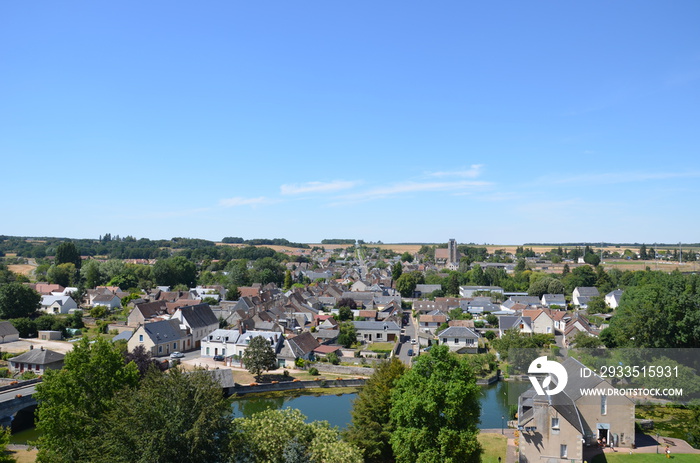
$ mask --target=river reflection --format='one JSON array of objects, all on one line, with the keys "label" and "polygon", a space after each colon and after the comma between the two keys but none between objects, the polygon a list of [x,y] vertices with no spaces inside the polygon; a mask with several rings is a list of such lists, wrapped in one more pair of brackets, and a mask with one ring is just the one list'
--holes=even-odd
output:
[{"label": "river reflection", "polygon": [[[352,402],[357,394],[344,394],[342,395],[323,395],[319,396],[307,395],[300,395],[292,397],[270,399],[250,398],[241,398],[232,400],[233,417],[247,417],[259,411],[273,408],[278,409],[290,407],[299,409],[310,421],[321,420],[326,420],[333,426],[345,428],[351,420]],[[500,382],[489,386],[482,386],[481,391],[481,429],[497,429],[506,424],[512,413],[511,406],[517,403],[517,396],[529,387],[529,383],[512,383]]]}]

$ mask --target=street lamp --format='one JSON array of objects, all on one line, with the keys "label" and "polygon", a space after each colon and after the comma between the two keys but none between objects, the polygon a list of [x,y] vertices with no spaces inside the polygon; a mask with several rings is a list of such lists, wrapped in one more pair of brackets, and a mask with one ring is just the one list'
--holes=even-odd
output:
[{"label": "street lamp", "polygon": [[502,414],[502,436],[504,433],[504,420],[505,418]]},{"label": "street lamp", "polygon": [[656,436],[657,445],[656,448],[656,454],[660,453],[658,452],[659,448],[659,433],[657,433]]}]

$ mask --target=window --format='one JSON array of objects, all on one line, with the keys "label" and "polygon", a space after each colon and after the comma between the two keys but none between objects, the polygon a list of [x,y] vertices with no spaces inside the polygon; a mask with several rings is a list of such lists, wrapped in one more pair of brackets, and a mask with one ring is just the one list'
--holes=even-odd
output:
[{"label": "window", "polygon": [[177,348],[177,343],[173,343],[173,349],[176,350]]},{"label": "window", "polygon": [[376,339],[382,339],[382,333],[377,333],[376,335]]},{"label": "window", "polygon": [[557,417],[552,417],[551,420],[551,426],[553,430],[558,430],[559,428],[559,418]]},{"label": "window", "polygon": [[607,413],[607,397],[606,395],[602,395],[601,398],[601,415],[606,415]]},{"label": "window", "polygon": [[455,338],[454,342],[455,344],[459,344],[459,339],[457,338]]},{"label": "window", "polygon": [[206,354],[207,356],[210,355],[210,348],[208,347],[206,347]]},{"label": "window", "polygon": [[158,348],[158,352],[161,353],[162,353],[162,346],[159,346]]},{"label": "window", "polygon": [[139,335],[139,342],[143,342],[143,335],[141,335],[143,334]]},{"label": "window", "polygon": [[561,444],[560,447],[560,458],[564,459],[567,458],[567,445],[563,444]]}]

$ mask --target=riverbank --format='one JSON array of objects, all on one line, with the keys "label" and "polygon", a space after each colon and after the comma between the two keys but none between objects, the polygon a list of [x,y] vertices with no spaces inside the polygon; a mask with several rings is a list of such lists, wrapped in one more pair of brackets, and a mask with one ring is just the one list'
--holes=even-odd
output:
[{"label": "riverbank", "polygon": [[353,387],[319,387],[299,389],[293,389],[276,391],[254,392],[243,394],[234,393],[231,397],[232,400],[245,398],[247,399],[251,398],[256,399],[281,398],[296,397],[306,395],[311,395],[315,396],[326,395],[356,394],[360,392],[362,388],[361,386],[357,386]]}]

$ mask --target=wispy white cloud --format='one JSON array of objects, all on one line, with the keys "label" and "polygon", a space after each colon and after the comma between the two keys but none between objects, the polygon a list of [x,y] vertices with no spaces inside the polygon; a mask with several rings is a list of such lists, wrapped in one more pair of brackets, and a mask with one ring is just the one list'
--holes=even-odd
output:
[{"label": "wispy white cloud", "polygon": [[446,171],[432,172],[428,173],[429,176],[434,177],[451,177],[474,178],[480,176],[483,170],[484,164],[475,164],[466,169],[457,170],[451,171]]},{"label": "wispy white cloud", "polygon": [[265,204],[269,204],[273,202],[269,199],[265,197],[248,198],[242,197],[233,197],[219,200],[219,204],[224,207],[251,206],[255,206]]},{"label": "wispy white cloud", "polygon": [[339,200],[333,205],[338,205],[359,202],[370,201],[395,196],[419,192],[462,192],[466,190],[484,188],[493,185],[489,182],[483,181],[458,181],[456,182],[409,182],[373,188],[362,192],[344,195],[337,198]]},{"label": "wispy white cloud", "polygon": [[690,171],[686,172],[628,172],[606,173],[588,173],[575,176],[558,178],[554,175],[549,176],[548,179],[551,183],[562,184],[618,184],[659,180],[663,180],[687,178],[696,178],[700,177],[700,171]]},{"label": "wispy white cloud", "polygon": [[287,184],[281,185],[280,189],[281,195],[291,195],[311,193],[325,193],[346,190],[355,187],[360,182],[352,181],[335,180],[330,182],[319,182],[317,181],[298,184]]}]

